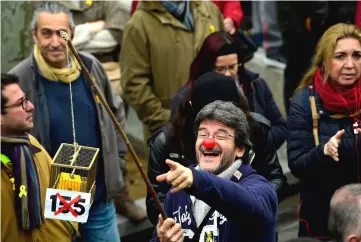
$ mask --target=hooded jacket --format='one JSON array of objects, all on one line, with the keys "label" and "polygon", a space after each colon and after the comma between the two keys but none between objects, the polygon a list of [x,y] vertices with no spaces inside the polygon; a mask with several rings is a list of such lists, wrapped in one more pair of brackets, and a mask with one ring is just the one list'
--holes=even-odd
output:
[{"label": "hooded jacket", "polygon": [[[175,219],[181,226],[184,231],[184,242],[190,242],[197,230],[197,228],[192,211],[191,195],[203,201],[215,210],[208,219],[200,234],[200,241],[206,241],[207,237],[206,232],[207,228],[214,232],[212,234],[213,241],[242,242],[276,242],[277,197],[275,192],[270,183],[262,177],[256,174],[254,170],[248,165],[241,165],[231,178],[230,180],[218,177],[208,172],[191,168],[193,175],[193,183],[191,187],[176,193],[168,193],[164,205],[165,212],[171,218]],[[159,241],[155,232],[152,241]]]},{"label": "hooded jacket", "polygon": [[[204,1],[190,1],[190,6],[194,21],[195,29],[193,32],[189,30],[178,20],[174,17],[157,1],[141,1],[138,5],[137,10],[126,25],[124,32],[124,36],[120,58],[120,63],[122,72],[121,79],[122,90],[124,91],[123,96],[127,103],[134,108],[140,119],[145,126],[145,130],[152,134],[165,125],[170,120],[170,114],[171,100],[178,89],[182,87],[189,76],[190,65],[198,52],[205,38],[211,33],[223,29],[223,22],[221,14],[217,7],[213,3]],[[151,136],[146,135],[145,141]]]},{"label": "hooded jacket", "polygon": [[[159,175],[168,172],[169,168],[165,162],[166,159],[170,159],[176,161],[185,166],[196,164],[196,159],[195,155],[190,156],[179,150],[172,148],[168,143],[167,138],[168,134],[172,128],[171,124],[168,124],[151,137],[148,142],[150,149],[148,172],[148,177],[161,202],[163,202],[167,193],[171,187],[168,183],[160,183],[155,179]],[[275,151],[270,150],[272,139],[269,130],[269,125],[261,121],[260,115],[254,114],[253,117],[260,120],[258,123],[259,127],[259,132],[262,136],[259,141],[259,143],[254,143],[255,157],[252,163],[252,167],[257,171],[257,173],[266,178],[272,185],[278,196],[279,201],[282,200],[287,186],[287,182]],[[150,220],[153,224],[156,224],[158,213],[153,197],[148,194],[146,200],[147,213]],[[194,149],[194,143],[190,142],[189,147]]]}]

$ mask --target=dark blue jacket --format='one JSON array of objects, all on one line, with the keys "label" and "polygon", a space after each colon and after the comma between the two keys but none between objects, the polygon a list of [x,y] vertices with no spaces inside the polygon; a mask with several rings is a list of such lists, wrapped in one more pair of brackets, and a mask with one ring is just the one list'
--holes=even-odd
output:
[{"label": "dark blue jacket", "polygon": [[[164,205],[165,210],[168,216],[175,219],[178,224],[179,222],[187,235],[193,233],[197,230],[192,211],[192,204],[190,195],[192,195],[208,204],[208,205],[216,210],[209,218],[206,225],[212,225],[216,224],[219,234],[218,240],[212,241],[243,242],[272,242],[276,241],[277,200],[277,196],[271,184],[264,178],[256,174],[254,170],[248,165],[241,165],[239,169],[233,175],[230,180],[218,177],[208,172],[197,170],[191,167],[193,174],[193,185],[188,189],[175,193],[168,192]],[[185,236],[184,242],[191,241],[189,237]],[[152,241],[158,241],[155,231],[155,236]],[[199,241],[206,241],[204,239]]]},{"label": "dark blue jacket", "polygon": [[[246,88],[245,95],[248,101],[249,106],[251,111],[260,114],[266,118],[271,122],[271,129],[273,144],[275,150],[279,149],[282,144],[284,143],[288,136],[288,132],[285,119],[282,116],[273,98],[273,96],[265,80],[260,77],[258,73],[254,73],[246,69],[244,73],[244,78],[240,78],[245,81]],[[173,116],[176,112],[178,105],[187,91],[187,86],[183,86],[175,95],[172,101],[171,108],[171,116]]]},{"label": "dark blue jacket", "polygon": [[[290,135],[288,141],[288,162],[291,172],[300,179],[301,187],[301,204],[299,212],[300,223],[299,232],[299,236],[307,236],[320,237],[326,239],[329,235],[327,228],[327,222],[330,200],[335,190],[346,184],[359,182],[358,173],[361,174],[361,161],[357,154],[355,144],[357,136],[357,147],[358,151],[361,155],[361,134],[354,135],[352,125],[354,120],[348,117],[338,118],[332,118],[328,112],[323,107],[322,101],[316,91],[310,92],[307,86],[296,93],[291,103],[288,119],[288,127],[290,131]],[[324,155],[323,150],[324,146],[329,140],[333,136],[341,129],[345,129],[345,133],[342,138],[338,149],[339,155],[339,162],[335,162],[332,158]],[[319,145],[315,146],[312,128],[312,118],[309,100],[309,97],[312,92],[315,97],[317,106],[317,110],[320,115],[319,123],[318,127]]]},{"label": "dark blue jacket", "polygon": [[245,79],[249,81],[244,85],[249,86],[245,92],[251,112],[255,112],[260,114],[266,118],[271,122],[271,129],[272,135],[273,145],[276,150],[285,142],[289,134],[289,132],[286,126],[286,120],[282,116],[278,107],[273,98],[272,92],[270,90],[265,80],[260,77],[258,73],[254,73],[248,70],[245,70]]}]

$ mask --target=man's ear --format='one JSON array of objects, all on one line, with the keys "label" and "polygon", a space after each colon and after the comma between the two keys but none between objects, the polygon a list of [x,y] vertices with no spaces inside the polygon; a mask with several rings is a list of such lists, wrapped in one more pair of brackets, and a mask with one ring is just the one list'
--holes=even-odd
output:
[{"label": "man's ear", "polygon": [[245,146],[241,146],[243,147],[238,148],[240,147],[236,147],[236,157],[239,158],[243,157],[244,154],[246,150]]},{"label": "man's ear", "polygon": [[346,241],[349,242],[361,242],[361,237],[354,234],[352,234],[348,236]]},{"label": "man's ear", "polygon": [[32,29],[32,35],[33,41],[36,45],[38,41],[37,40],[37,31],[34,29]]},{"label": "man's ear", "polygon": [[75,31],[75,25],[71,30],[70,36],[70,40],[73,40]]}]

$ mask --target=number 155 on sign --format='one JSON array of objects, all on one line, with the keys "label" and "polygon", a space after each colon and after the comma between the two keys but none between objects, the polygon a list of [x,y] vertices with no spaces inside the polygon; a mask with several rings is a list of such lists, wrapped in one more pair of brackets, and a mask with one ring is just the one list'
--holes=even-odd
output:
[{"label": "number 155 on sign", "polygon": [[87,220],[89,213],[91,193],[76,192],[63,190],[55,189],[48,188],[46,194],[45,207],[45,211],[44,218],[55,219],[70,221],[85,223]]}]

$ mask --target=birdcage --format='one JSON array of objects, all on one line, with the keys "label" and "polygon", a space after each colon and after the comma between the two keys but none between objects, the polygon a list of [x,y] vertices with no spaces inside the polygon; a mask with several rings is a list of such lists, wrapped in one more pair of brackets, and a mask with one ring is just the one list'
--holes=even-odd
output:
[{"label": "birdcage", "polygon": [[54,157],[53,162],[51,166],[51,175],[49,187],[52,188],[62,190],[82,192],[89,193],[91,194],[91,202],[93,201],[95,193],[96,185],[95,183],[96,179],[96,172],[97,162],[99,150],[98,148],[62,143]]}]

